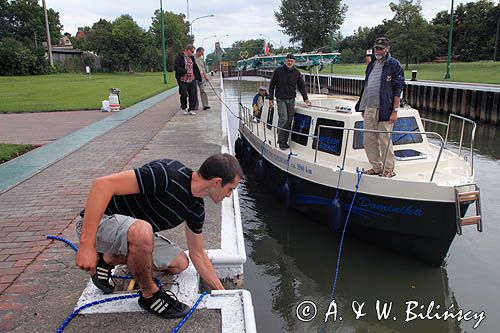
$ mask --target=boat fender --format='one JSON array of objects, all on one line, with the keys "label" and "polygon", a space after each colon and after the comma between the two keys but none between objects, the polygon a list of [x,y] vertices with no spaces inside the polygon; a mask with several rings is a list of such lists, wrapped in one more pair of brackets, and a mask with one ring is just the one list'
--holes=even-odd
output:
[{"label": "boat fender", "polygon": [[292,188],[287,179],[284,184],[282,186],[280,190],[281,194],[281,200],[284,205],[287,209],[290,209],[292,207],[292,203],[293,193]]},{"label": "boat fender", "polygon": [[344,218],[344,211],[343,206],[338,196],[335,196],[335,197],[330,203],[328,206],[328,225],[332,231],[337,232],[340,230],[343,224]]},{"label": "boat fender", "polygon": [[250,144],[248,142],[245,146],[243,154],[243,159],[244,163],[248,168],[251,164],[252,158],[252,148]]},{"label": "boat fender", "polygon": [[243,157],[244,145],[243,140],[239,137],[238,137],[235,142],[234,147],[235,145],[235,157],[240,161],[241,161]]},{"label": "boat fender", "polygon": [[255,178],[257,182],[261,182],[264,181],[265,175],[266,162],[262,156],[257,160],[255,167]]}]

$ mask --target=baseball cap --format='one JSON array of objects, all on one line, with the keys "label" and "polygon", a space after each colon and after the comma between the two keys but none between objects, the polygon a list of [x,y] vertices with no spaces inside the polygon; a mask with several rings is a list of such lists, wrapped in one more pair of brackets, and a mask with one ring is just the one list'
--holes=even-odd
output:
[{"label": "baseball cap", "polygon": [[260,85],[259,90],[266,90],[267,92],[267,88],[265,86],[261,86]]},{"label": "baseball cap", "polygon": [[389,47],[389,39],[386,37],[379,37],[375,39],[374,48],[385,48]]},{"label": "baseball cap", "polygon": [[295,56],[292,54],[288,54],[286,57],[286,59],[291,59],[295,60]]}]

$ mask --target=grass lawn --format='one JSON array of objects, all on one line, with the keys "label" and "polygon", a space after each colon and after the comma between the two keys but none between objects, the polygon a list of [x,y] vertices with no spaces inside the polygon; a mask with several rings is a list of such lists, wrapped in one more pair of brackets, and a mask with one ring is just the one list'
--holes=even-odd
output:
[{"label": "grass lawn", "polygon": [[[500,62],[472,62],[470,63],[451,63],[450,71],[451,81],[460,82],[500,84]],[[444,81],[444,77],[446,72],[446,63],[440,64],[410,64],[409,69],[405,69],[405,75],[407,79],[411,79],[411,70],[418,70],[417,80],[429,80]],[[335,64],[333,72],[339,75],[351,75],[364,76],[366,65],[362,64],[355,65],[351,64]],[[321,73],[325,74],[330,73],[330,65],[326,65]]]},{"label": "grass lawn", "polygon": [[8,144],[0,143],[0,163],[1,163],[5,162],[22,154],[34,148],[30,145],[20,144]]},{"label": "grass lawn", "polygon": [[177,85],[174,73],[167,73],[167,85],[163,84],[163,77],[161,72],[157,73],[137,73],[133,74],[123,73],[93,73],[91,81],[87,74],[60,74],[36,76],[12,77],[0,77],[0,113],[46,111],[101,109],[101,100],[108,100],[110,87],[121,89],[120,98],[122,109],[164,91]]}]

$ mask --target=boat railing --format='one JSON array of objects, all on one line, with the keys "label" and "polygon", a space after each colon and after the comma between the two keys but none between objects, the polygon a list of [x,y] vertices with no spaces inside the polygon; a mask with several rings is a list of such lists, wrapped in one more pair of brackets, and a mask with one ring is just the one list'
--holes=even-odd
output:
[{"label": "boat railing", "polygon": [[[250,109],[242,104],[240,104],[240,118],[249,129],[252,132],[256,131],[256,135],[260,137],[259,131],[259,127],[262,127],[264,142],[267,142],[267,129],[272,130],[274,147],[277,148],[277,129],[301,136],[311,138],[317,141],[314,158],[314,163],[316,164],[320,144],[321,132],[322,129],[335,129],[349,132],[346,137],[345,144],[342,150],[342,170],[344,167],[348,148],[350,133],[358,131],[362,132],[383,133],[390,135],[394,134],[399,135],[406,135],[417,134],[429,136],[434,136],[440,142],[440,148],[436,160],[434,164],[432,173],[429,181],[432,182],[434,178],[441,156],[445,146],[445,141],[441,135],[435,132],[409,131],[393,131],[371,130],[360,128],[350,128],[335,126],[320,125],[318,128],[318,135],[308,134],[286,129],[284,129],[266,122],[261,119],[255,119],[252,114]],[[383,165],[382,171],[385,171],[386,161],[389,144],[389,142],[385,149]]]},{"label": "boat railing", "polygon": [[[365,129],[359,128],[348,128],[344,127],[332,126],[320,125],[318,128],[318,137],[321,138],[321,129],[335,129],[339,130],[348,131],[345,142],[346,142],[345,146],[343,150],[342,163],[342,169],[344,168],[350,134],[351,131],[355,132],[358,131],[363,132],[380,133],[384,133],[392,136],[393,134],[400,135],[418,134],[423,135],[436,137],[440,142],[441,145],[435,162],[431,176],[429,181],[432,182],[434,178],[443,150],[445,145],[444,140],[441,135],[435,132],[396,131],[374,130]],[[389,147],[391,141],[389,141],[385,148],[384,159],[382,169],[382,173],[384,173],[386,167],[387,155]],[[316,144],[314,161],[316,164],[319,147],[319,138],[317,144]]]},{"label": "boat railing", "polygon": [[449,114],[448,122],[446,123],[425,118],[420,119],[425,123],[432,123],[440,125],[446,127],[446,133],[444,141],[446,147],[450,133],[451,123],[453,119],[461,120],[460,137],[458,144],[458,156],[461,157],[464,146],[464,133],[466,124],[470,124],[472,126],[471,131],[471,137],[470,141],[469,152],[468,156],[464,154],[462,157],[470,162],[470,167],[469,169],[471,177],[474,173],[474,151],[475,135],[477,124],[473,121],[467,118],[454,114]]}]

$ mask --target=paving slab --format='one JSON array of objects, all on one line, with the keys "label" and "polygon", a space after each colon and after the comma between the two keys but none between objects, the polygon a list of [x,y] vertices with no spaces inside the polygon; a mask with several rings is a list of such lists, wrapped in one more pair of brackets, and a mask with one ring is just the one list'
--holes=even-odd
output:
[{"label": "paving slab", "polygon": [[45,112],[27,113],[16,113],[0,114],[0,142],[14,144],[22,144],[43,145],[54,141],[91,124],[107,117],[113,113],[109,112],[102,112],[99,110],[86,110],[82,111]]}]

